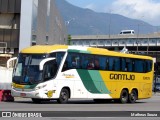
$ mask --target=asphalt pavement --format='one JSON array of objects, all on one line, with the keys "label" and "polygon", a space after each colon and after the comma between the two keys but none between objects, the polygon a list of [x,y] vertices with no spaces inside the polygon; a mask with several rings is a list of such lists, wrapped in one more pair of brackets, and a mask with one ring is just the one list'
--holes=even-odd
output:
[{"label": "asphalt pavement", "polygon": [[[114,102],[104,103],[96,103],[91,99],[74,99],[70,100],[68,104],[59,104],[55,101],[45,102],[41,104],[36,104],[32,103],[31,99],[25,98],[15,98],[15,102],[0,102],[0,110],[3,112],[12,112],[25,113],[34,113],[39,112],[42,114],[42,118],[24,118],[23,119],[46,120],[100,120],[107,120],[105,119],[114,120],[159,120],[160,118],[160,93],[153,93],[153,96],[149,99],[138,100],[135,104],[123,104]],[[151,114],[157,114],[158,116],[159,117],[153,116],[155,117],[145,116],[131,116],[134,115],[143,115],[148,113]],[[10,119],[14,120],[22,119],[18,117],[18,119],[15,113],[12,118],[0,118],[1,119],[5,119],[10,120]]]}]

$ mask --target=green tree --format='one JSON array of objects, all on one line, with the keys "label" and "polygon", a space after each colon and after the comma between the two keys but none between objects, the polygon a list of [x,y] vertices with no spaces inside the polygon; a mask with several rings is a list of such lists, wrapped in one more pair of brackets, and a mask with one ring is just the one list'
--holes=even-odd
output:
[{"label": "green tree", "polygon": [[72,40],[70,33],[68,36],[68,45],[71,45],[71,38]]}]

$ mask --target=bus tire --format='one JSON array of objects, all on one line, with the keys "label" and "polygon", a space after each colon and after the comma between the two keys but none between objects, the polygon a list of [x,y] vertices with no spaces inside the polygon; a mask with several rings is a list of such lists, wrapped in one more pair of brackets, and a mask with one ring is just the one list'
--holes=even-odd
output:
[{"label": "bus tire", "polygon": [[65,88],[63,88],[60,93],[59,99],[56,101],[59,103],[64,104],[68,102],[69,96],[69,91]]},{"label": "bus tire", "polygon": [[129,95],[129,101],[127,102],[131,103],[135,103],[138,97],[137,94],[136,90],[132,90],[130,94]]},{"label": "bus tire", "polygon": [[32,98],[32,102],[35,103],[41,103],[43,101],[40,99],[36,98]]},{"label": "bus tire", "polygon": [[125,89],[124,88],[121,92],[120,97],[120,99],[119,99],[122,104],[124,104],[128,102],[128,96],[129,98],[128,91]]}]

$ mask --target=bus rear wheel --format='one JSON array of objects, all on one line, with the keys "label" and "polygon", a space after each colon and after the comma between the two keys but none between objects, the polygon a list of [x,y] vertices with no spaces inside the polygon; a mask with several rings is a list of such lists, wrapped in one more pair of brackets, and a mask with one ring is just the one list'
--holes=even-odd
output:
[{"label": "bus rear wheel", "polygon": [[132,90],[130,94],[129,95],[129,101],[127,102],[131,103],[135,103],[138,97],[137,98],[137,94],[136,90]]},{"label": "bus rear wheel", "polygon": [[128,92],[126,89],[123,89],[121,92],[120,98],[120,102],[123,104],[127,103],[128,101],[128,95],[129,97]]},{"label": "bus rear wheel", "polygon": [[64,104],[68,102],[69,96],[69,91],[65,88],[63,88],[60,93],[59,99],[56,101],[59,103]]}]

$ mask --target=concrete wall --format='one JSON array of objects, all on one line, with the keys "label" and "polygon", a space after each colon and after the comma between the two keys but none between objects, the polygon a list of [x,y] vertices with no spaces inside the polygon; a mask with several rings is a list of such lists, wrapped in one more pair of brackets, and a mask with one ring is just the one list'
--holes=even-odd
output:
[{"label": "concrete wall", "polygon": [[20,51],[24,48],[31,46],[32,40],[31,42],[32,34],[32,21],[33,5],[33,0],[22,0],[21,3],[21,15],[20,22],[21,20],[20,27],[20,32],[19,47],[19,51]]},{"label": "concrete wall", "polygon": [[0,53],[6,53],[5,49],[3,49],[3,43],[6,44],[8,49],[8,53],[15,53],[10,51],[14,51],[14,48],[18,48],[19,46],[19,36],[20,20],[21,3],[21,0],[0,0],[0,43],[2,43],[0,46]]},{"label": "concrete wall", "polygon": [[38,9],[37,24],[37,30],[36,31],[37,39],[36,43],[39,44],[46,44],[46,36],[47,30],[46,32],[47,17],[47,12],[48,0],[38,0]]},{"label": "concrete wall", "polygon": [[36,35],[36,44],[66,44],[67,42],[68,41],[63,41],[67,39],[66,30],[64,23],[55,5],[55,0],[39,0],[38,3],[38,7],[37,24],[37,28],[34,35]]},{"label": "concrete wall", "polygon": [[66,44],[67,42],[67,36],[66,27],[65,27],[63,19],[62,19],[60,14],[59,16],[59,13],[55,5],[55,0],[51,0],[50,15],[50,21],[49,21],[50,23],[48,37],[49,35],[49,44]]},{"label": "concrete wall", "polygon": [[20,13],[21,7],[21,0],[0,0],[0,13]]},{"label": "concrete wall", "polygon": [[[66,29],[63,23],[63,21],[59,14],[57,10],[54,1],[56,0],[0,0],[0,54],[8,53],[17,55],[19,50],[20,51],[24,48],[31,46],[33,42],[34,39],[37,45],[38,44],[64,44],[68,41],[65,42],[64,40],[67,40]],[[8,49],[4,49],[2,45],[3,45],[6,44]],[[12,51],[14,52],[6,52],[6,50]]]}]

